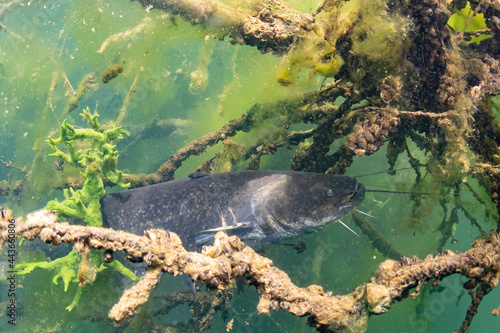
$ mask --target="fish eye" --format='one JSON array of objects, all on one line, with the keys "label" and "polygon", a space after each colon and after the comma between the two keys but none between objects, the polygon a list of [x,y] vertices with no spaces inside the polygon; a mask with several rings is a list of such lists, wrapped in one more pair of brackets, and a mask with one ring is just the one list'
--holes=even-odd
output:
[{"label": "fish eye", "polygon": [[327,191],[327,194],[330,198],[333,194],[333,191],[334,190],[330,189]]}]

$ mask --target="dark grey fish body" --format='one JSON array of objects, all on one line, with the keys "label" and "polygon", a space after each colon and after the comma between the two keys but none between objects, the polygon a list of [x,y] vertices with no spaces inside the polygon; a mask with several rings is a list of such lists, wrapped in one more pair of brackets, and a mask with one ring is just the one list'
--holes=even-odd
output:
[{"label": "dark grey fish body", "polygon": [[289,171],[251,171],[245,172],[224,173],[181,179],[106,195],[101,199],[104,226],[137,234],[142,236],[144,230],[155,228],[167,229],[178,234],[186,248],[191,250],[210,241],[218,230],[224,230],[229,234],[237,235],[249,244],[259,245],[301,235],[321,228],[351,212],[354,207],[363,200],[365,191],[364,186],[351,177]]}]

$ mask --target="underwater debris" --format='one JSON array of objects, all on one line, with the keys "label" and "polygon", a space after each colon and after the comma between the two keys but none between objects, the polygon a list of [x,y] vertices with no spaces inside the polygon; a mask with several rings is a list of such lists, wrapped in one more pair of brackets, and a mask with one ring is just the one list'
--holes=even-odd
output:
[{"label": "underwater debris", "polygon": [[96,82],[96,77],[95,73],[90,73],[85,76],[79,84],[76,90],[70,91],[69,93],[71,96],[68,101],[68,105],[61,115],[59,119],[64,119],[70,112],[77,108],[80,101],[87,92],[94,90],[98,88],[98,84]]},{"label": "underwater debris", "polygon": [[[273,266],[272,261],[258,254],[235,236],[229,236],[223,232],[217,232],[213,246],[206,246],[202,253],[186,252],[178,236],[174,233],[156,229],[145,231],[145,235],[141,236],[99,227],[88,227],[56,222],[56,214],[44,210],[31,213],[25,221],[17,219],[15,235],[31,240],[41,236],[45,242],[56,239],[68,243],[85,243],[91,248],[123,251],[133,258],[143,258],[148,265],[145,278],[123,294],[120,300],[109,312],[109,317],[118,324],[135,313],[139,307],[147,301],[150,291],[158,282],[158,276],[162,271],[173,275],[188,274],[193,281],[204,283],[210,288],[222,290],[228,287],[235,278],[245,276],[261,295],[257,309],[260,314],[267,314],[271,308],[275,310],[280,308],[297,316],[310,316],[309,325],[320,330],[345,331],[355,326],[365,330],[370,315],[386,313],[395,301],[401,301],[408,297],[411,289],[416,288],[411,297],[417,297],[423,284],[432,279],[439,281],[452,274],[460,274],[478,282],[479,287],[472,291],[473,301],[463,325],[467,326],[482,298],[497,286],[500,273],[500,236],[493,230],[486,239],[477,238],[467,252],[457,253],[447,250],[435,257],[429,254],[423,261],[414,256],[411,260],[402,256],[402,262],[389,259],[381,263],[375,276],[349,294],[333,297],[323,291],[322,286],[312,285],[306,288],[300,288],[294,285],[286,273]],[[0,245],[9,238],[8,224],[12,216],[10,211],[4,213],[0,221]]]},{"label": "underwater debris", "polygon": [[140,3],[146,8],[156,8],[181,17],[193,24],[199,24],[209,28],[216,27],[218,37],[222,40],[226,36],[233,38],[235,43],[243,43],[247,45],[255,46],[262,52],[270,52],[281,54],[287,52],[298,35],[304,35],[314,30],[314,19],[312,15],[299,12],[283,1],[277,0],[266,0],[255,3],[241,4],[237,7],[229,6],[222,2],[216,1],[200,1],[182,0],[173,2],[148,0],[141,0]]},{"label": "underwater debris", "polygon": [[[117,33],[108,37],[101,45],[97,53],[104,53],[107,48],[111,42],[116,42],[120,40],[124,40],[131,39],[147,28],[151,25],[151,18],[145,17],[140,24],[133,28],[122,32]],[[102,81],[105,83],[107,82]]]},{"label": "underwater debris", "polygon": [[129,107],[132,96],[136,91],[136,87],[139,79],[139,74],[137,74],[134,79],[133,83],[131,85],[127,94],[124,99],[122,107],[117,118],[114,122],[115,126],[120,126],[121,123],[126,114],[128,107]]},{"label": "underwater debris", "polygon": [[155,294],[150,297],[154,300],[156,307],[149,306],[150,313],[154,316],[166,315],[176,308],[185,304],[191,308],[191,317],[187,322],[176,324],[175,327],[180,330],[186,332],[202,332],[210,327],[215,314],[220,311],[223,320],[227,322],[227,308],[233,294],[232,286],[222,291],[210,292],[205,292],[197,291],[196,297],[188,291],[159,294]]},{"label": "underwater debris", "polygon": [[215,144],[220,141],[225,137],[234,135],[238,131],[248,131],[253,122],[253,117],[252,113],[247,115],[243,115],[241,118],[231,121],[218,130],[207,134],[198,139],[194,140],[171,156],[168,160],[160,166],[156,172],[136,179],[124,178],[129,182],[142,185],[142,186],[155,184],[161,182],[173,179],[173,175],[175,171],[189,156],[201,154],[207,147]]},{"label": "underwater debris", "polygon": [[123,63],[113,65],[112,67],[108,69],[102,74],[101,81],[105,84],[109,82],[113,79],[117,77],[119,74],[123,72],[124,61]]},{"label": "underwater debris", "polygon": [[212,60],[213,49],[215,45],[211,40],[207,45],[202,44],[199,50],[199,63],[196,69],[189,74],[190,81],[188,90],[191,94],[195,95],[200,93],[205,90],[208,84],[209,80],[209,72],[208,68]]},{"label": "underwater debris", "polygon": [[15,174],[24,173],[22,174],[27,174],[30,169],[28,165],[21,167],[17,166],[12,163],[12,161],[4,161],[0,159],[0,163],[5,165],[5,167],[13,169],[8,176],[8,180],[0,180],[0,196],[19,195],[22,189],[23,180],[16,180],[13,178]]}]

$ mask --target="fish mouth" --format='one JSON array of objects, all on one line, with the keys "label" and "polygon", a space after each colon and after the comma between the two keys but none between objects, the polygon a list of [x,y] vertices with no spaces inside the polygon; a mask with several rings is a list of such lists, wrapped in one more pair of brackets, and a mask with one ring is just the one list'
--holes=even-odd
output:
[{"label": "fish mouth", "polygon": [[359,202],[363,200],[365,195],[366,190],[364,185],[360,183],[357,183],[357,186],[354,194],[351,198],[355,201],[359,201]]},{"label": "fish mouth", "polygon": [[348,203],[353,206],[361,202],[364,198],[366,190],[364,185],[360,183],[356,183],[356,189],[353,191],[348,193],[349,195],[344,203]]}]

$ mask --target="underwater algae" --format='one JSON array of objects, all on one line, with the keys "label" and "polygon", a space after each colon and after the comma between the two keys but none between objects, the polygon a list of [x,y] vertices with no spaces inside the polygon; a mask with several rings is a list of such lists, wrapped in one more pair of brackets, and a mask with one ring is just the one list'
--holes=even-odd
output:
[{"label": "underwater algae", "polygon": [[[0,80],[3,107],[0,181],[2,205],[14,209],[16,216],[43,206],[66,187],[81,188],[85,181],[78,168],[54,166],[44,141],[58,131],[63,120],[84,127],[77,115],[82,108],[98,109],[103,120],[129,130],[137,137],[117,144],[124,181],[135,187],[162,182],[200,169],[206,172],[266,168],[335,173],[364,174],[389,168],[411,167],[413,171],[375,177],[414,191],[450,194],[453,200],[413,196],[400,206],[394,197],[367,196],[368,213],[383,217],[362,230],[368,234],[358,241],[352,234],[338,241],[339,230],[335,226],[318,235],[306,235],[307,249],[299,258],[273,245],[265,254],[289,274],[295,285],[319,284],[339,295],[346,295],[358,286],[367,294],[386,295],[384,289],[366,283],[373,274],[384,257],[398,262],[385,261],[406,272],[419,272],[395,299],[405,299],[417,285],[423,288],[412,307],[408,298],[382,316],[371,316],[367,330],[413,328],[430,331],[434,321],[456,312],[451,328],[456,330],[467,312],[461,331],[466,331],[476,310],[480,309],[472,327],[498,305],[487,304],[498,276],[494,248],[496,236],[487,232],[498,223],[498,210],[489,203],[498,203],[499,131],[494,100],[500,89],[498,61],[500,9],[497,1],[379,1],[323,1],[301,7],[278,1],[148,1],[129,3],[124,1],[94,2],[3,2],[1,11]],[[280,308],[300,316],[311,314],[289,294],[279,296],[265,283],[258,289],[264,296],[257,310]],[[256,332],[268,326],[287,331],[305,331],[306,321],[271,313],[263,319],[252,315]],[[479,247],[487,250],[481,263],[469,261],[454,268],[471,281],[448,278],[449,262],[459,261]],[[212,307],[229,321],[234,318],[233,330],[251,329],[236,309],[240,302],[234,294],[235,306]],[[468,311],[460,291],[454,298],[462,307],[454,312],[455,301],[435,303],[436,298],[464,284],[474,298]],[[39,320],[36,327],[63,331],[84,317],[83,313],[66,321]],[[204,324],[192,327],[226,328],[226,324],[200,305]],[[48,295],[58,307],[56,318],[63,318],[68,301],[61,288]],[[388,309],[385,297],[372,297],[363,318]],[[84,312],[107,330],[114,330],[106,317],[100,317],[93,311]],[[166,324],[139,313],[144,325],[182,326],[178,323]],[[401,310],[411,319],[407,325],[393,319],[380,322]],[[433,320],[427,310],[433,303],[446,305]],[[115,300],[98,306],[106,314],[122,293],[114,290]],[[449,20],[457,12],[465,19],[463,28]],[[474,238],[489,235],[488,241],[477,240],[470,252],[466,252]],[[425,258],[430,252],[435,255],[424,260],[400,258],[398,254]],[[26,305],[24,322],[36,321]],[[435,278],[434,288],[421,283],[429,277]],[[305,293],[320,295],[320,288],[313,287]],[[327,319],[319,329],[334,328]],[[91,303],[82,299],[75,311]],[[436,270],[427,271],[424,265],[437,265]],[[492,36],[472,42],[472,36]],[[341,328],[356,329],[340,320]],[[462,253],[456,258],[446,248]],[[98,80],[108,73],[106,85]],[[103,282],[100,293],[109,292]],[[101,282],[99,276],[88,289]],[[486,332],[492,326],[478,326]],[[152,268],[149,277],[159,272]],[[36,119],[36,125],[26,119]]]},{"label": "underwater algae", "polygon": [[[57,165],[61,168],[66,164],[85,170],[80,175],[86,180],[81,188],[75,191],[72,187],[63,191],[65,200],[60,202],[56,199],[48,202],[46,208],[67,219],[77,219],[90,226],[102,226],[102,220],[100,200],[105,192],[101,176],[124,188],[129,186],[122,182],[122,172],[116,169],[118,157],[113,141],[122,138],[130,133],[111,124],[104,126],[98,122],[98,114],[91,114],[88,108],[81,115],[88,123],[91,128],[81,129],[76,129],[64,121],[61,126],[60,135],[56,140],[50,136],[47,142],[55,152],[49,155],[57,158]],[[65,293],[71,282],[79,282],[79,288],[95,281],[97,273],[107,268],[115,269],[135,282],[139,281],[135,275],[118,261],[106,260],[107,251],[104,257],[95,252],[91,252],[88,246],[82,243],[80,248],[75,247],[70,253],[65,256],[49,262],[25,262],[14,267],[18,276],[27,274],[38,268],[59,271],[52,280],[57,286],[59,278],[63,280]],[[70,311],[77,305],[81,297],[82,292],[80,288],[76,293],[73,301],[66,309]],[[89,141],[88,146],[81,149],[74,149],[83,141]],[[60,245],[62,240],[56,237],[51,244]],[[58,148],[59,143],[65,145],[65,152]]]}]

